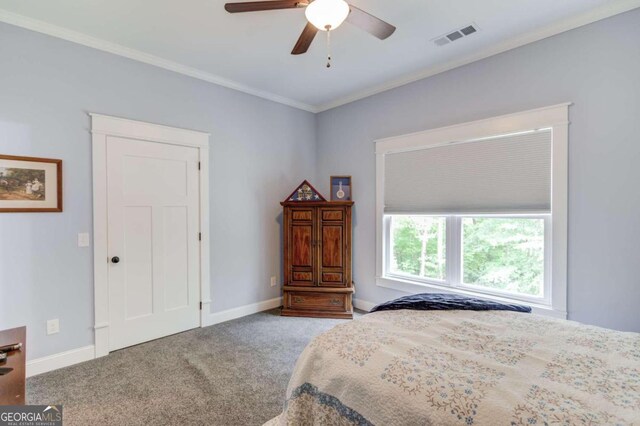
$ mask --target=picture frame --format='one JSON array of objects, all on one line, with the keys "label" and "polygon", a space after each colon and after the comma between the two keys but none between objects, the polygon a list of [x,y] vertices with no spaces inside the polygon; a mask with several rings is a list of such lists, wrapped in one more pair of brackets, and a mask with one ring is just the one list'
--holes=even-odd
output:
[{"label": "picture frame", "polygon": [[330,201],[352,201],[352,176],[330,176]]},{"label": "picture frame", "polygon": [[0,155],[0,213],[33,212],[63,212],[62,174],[62,160],[56,159],[5,155]]},{"label": "picture frame", "polygon": [[305,179],[283,202],[313,202],[326,201],[326,199]]}]

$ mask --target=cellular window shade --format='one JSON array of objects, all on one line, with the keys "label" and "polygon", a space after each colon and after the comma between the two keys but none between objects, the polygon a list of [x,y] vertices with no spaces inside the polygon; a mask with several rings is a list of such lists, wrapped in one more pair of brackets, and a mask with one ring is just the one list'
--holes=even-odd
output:
[{"label": "cellular window shade", "polygon": [[434,214],[441,213],[550,212],[551,186],[551,148],[552,134],[550,129],[519,134],[499,136],[471,142],[457,143],[431,148],[407,152],[386,154],[385,158],[384,181],[384,200],[386,213],[419,213]]}]

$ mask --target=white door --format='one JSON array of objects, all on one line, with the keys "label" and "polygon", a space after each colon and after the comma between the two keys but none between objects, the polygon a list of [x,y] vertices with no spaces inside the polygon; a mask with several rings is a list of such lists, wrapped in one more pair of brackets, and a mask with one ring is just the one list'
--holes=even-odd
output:
[{"label": "white door", "polygon": [[114,350],[194,328],[199,326],[199,219],[198,148],[179,146],[113,137],[108,137],[107,146],[108,251],[109,257],[108,283],[109,287],[109,350]]}]

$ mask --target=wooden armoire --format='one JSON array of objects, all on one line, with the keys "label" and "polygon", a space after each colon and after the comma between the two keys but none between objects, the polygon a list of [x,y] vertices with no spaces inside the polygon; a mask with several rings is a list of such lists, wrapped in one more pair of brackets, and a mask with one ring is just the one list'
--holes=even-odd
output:
[{"label": "wooden armoire", "polygon": [[321,317],[328,318],[353,318],[352,295],[354,291],[352,280],[351,257],[351,242],[352,232],[351,217],[352,201],[336,201],[312,200],[310,201],[285,201],[281,203],[284,209],[283,215],[284,229],[284,269],[283,306],[282,315],[289,316]]}]

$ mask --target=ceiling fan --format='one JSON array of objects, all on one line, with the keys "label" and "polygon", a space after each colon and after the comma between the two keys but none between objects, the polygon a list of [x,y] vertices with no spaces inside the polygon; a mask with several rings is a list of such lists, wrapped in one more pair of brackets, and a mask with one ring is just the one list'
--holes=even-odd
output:
[{"label": "ceiling fan", "polygon": [[[305,15],[308,21],[291,54],[298,55],[307,52],[318,31],[326,31],[329,46],[330,33],[346,21],[368,32],[383,41],[394,33],[396,27],[342,0],[271,0],[269,1],[262,1],[231,3],[225,4],[225,10],[230,13],[234,13],[299,8],[305,8]],[[331,56],[329,51],[327,67],[330,67]]]}]

